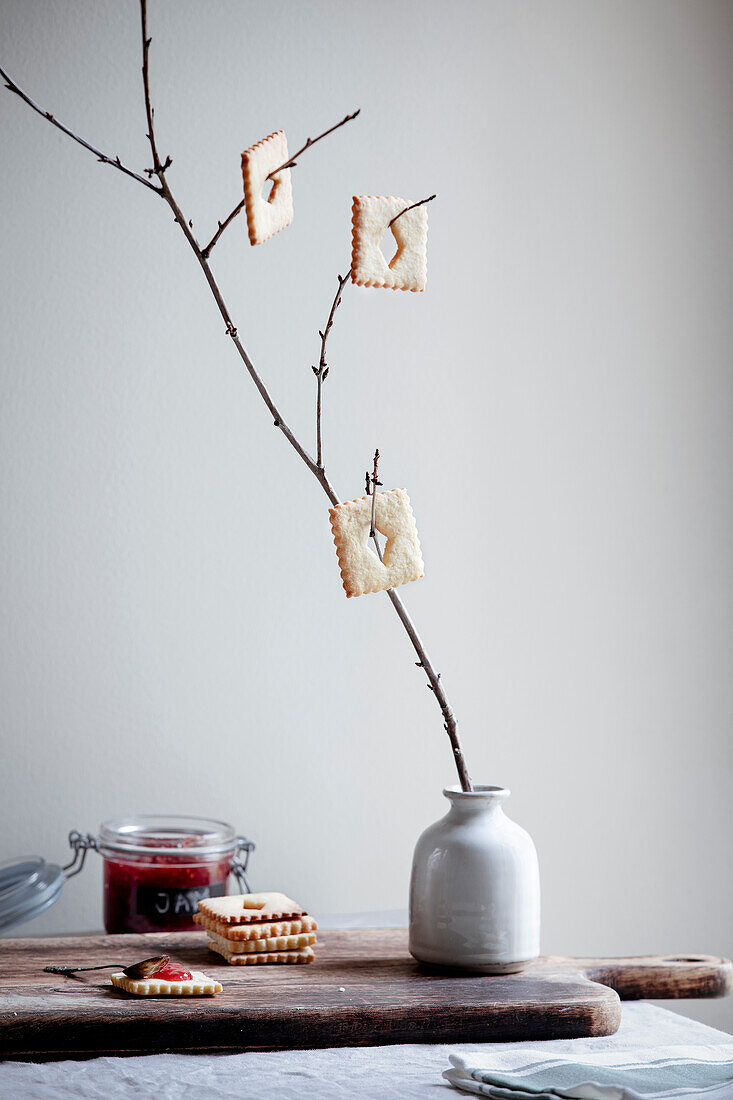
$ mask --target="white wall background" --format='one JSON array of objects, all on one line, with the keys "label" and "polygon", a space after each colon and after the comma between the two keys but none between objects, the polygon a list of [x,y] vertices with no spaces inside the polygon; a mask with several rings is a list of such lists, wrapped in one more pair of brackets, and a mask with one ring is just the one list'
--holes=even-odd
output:
[{"label": "white wall background", "polygon": [[[152,82],[161,150],[175,158],[169,180],[203,240],[241,196],[240,150],[281,126],[294,147],[359,105],[362,117],[308,153],[294,171],[295,223],[261,248],[250,248],[242,219],[222,238],[213,263],[247,346],[295,429],[311,442],[318,331],[349,253],[351,193],[439,194],[430,208],[429,283],[424,296],[348,288],[331,341],[325,420],[327,466],[343,498],[361,495],[365,465],[379,444],[385,483],[409,487],[426,558],[426,578],[403,592],[455,703],[473,776],[512,787],[509,812],[535,836],[543,871],[544,951],[575,954],[733,953],[731,869],[731,461],[733,4],[710,2],[430,2],[151,2]],[[412,846],[420,830],[443,812],[442,786],[455,780],[438,713],[386,596],[345,601],[331,541],[325,496],[273,426],[231,347],[194,261],[162,202],[91,157],[2,91],[1,470],[2,857],[32,851],[63,861],[66,831],[129,812],[195,812],[227,818],[259,841],[252,872],[257,888],[284,888],[320,912],[404,907]],[[4,0],[1,56],[20,84],[71,126],[140,169],[147,165],[136,4],[130,0]],[[27,927],[28,934],[97,929],[101,925],[99,860],[95,856],[55,909]],[[731,1029],[731,1003],[676,1006]]]}]

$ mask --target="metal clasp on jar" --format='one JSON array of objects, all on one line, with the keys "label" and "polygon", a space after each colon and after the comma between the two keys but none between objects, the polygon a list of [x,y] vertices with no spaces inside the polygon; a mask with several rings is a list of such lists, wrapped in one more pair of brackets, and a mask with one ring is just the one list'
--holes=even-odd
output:
[{"label": "metal clasp on jar", "polygon": [[[255,843],[243,836],[237,836],[237,846],[231,864],[231,872],[236,878],[239,886],[242,893],[252,893],[246,874],[249,861],[251,854],[255,849]],[[243,852],[243,858],[239,855]]]},{"label": "metal clasp on jar", "polygon": [[64,874],[67,879],[76,875],[82,871],[88,850],[98,850],[97,838],[90,834],[81,834],[78,830],[73,830],[69,833],[68,840],[69,844],[74,853],[73,857],[71,862],[62,868]]}]

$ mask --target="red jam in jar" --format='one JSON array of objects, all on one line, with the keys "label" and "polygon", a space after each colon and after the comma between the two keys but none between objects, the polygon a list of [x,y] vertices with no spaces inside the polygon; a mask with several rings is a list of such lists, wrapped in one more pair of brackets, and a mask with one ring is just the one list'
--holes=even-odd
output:
[{"label": "red jam in jar", "polygon": [[222,822],[192,817],[183,818],[160,815],[145,815],[105,822],[101,827],[98,844],[104,863],[104,924],[108,934],[196,930],[193,916],[198,910],[198,902],[207,897],[225,895],[233,857],[240,841],[232,827]]}]

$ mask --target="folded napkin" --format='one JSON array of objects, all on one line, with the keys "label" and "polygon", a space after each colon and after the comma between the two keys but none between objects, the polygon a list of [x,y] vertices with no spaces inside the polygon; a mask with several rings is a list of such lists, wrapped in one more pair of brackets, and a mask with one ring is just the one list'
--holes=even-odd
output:
[{"label": "folded napkin", "polygon": [[695,1045],[626,1050],[568,1053],[548,1053],[543,1050],[519,1049],[449,1056],[453,1068],[442,1074],[450,1084],[463,1091],[500,1100],[554,1100],[559,1097],[587,1100],[646,1100],[650,1098],[674,1097],[678,1099],[707,1093],[710,1100],[726,1100],[733,1097],[733,1043],[713,1046]]}]

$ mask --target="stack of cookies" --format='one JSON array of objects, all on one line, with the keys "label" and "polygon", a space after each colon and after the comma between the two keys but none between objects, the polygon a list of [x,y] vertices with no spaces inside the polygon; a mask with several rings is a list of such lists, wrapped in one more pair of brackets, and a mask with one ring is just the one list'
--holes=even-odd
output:
[{"label": "stack of cookies", "polygon": [[262,893],[210,898],[199,901],[199,912],[194,917],[194,921],[206,930],[209,938],[209,948],[220,955],[229,963],[235,965],[280,964],[298,964],[309,963],[315,958],[312,946],[316,941],[317,922],[291,899],[281,893]]}]

